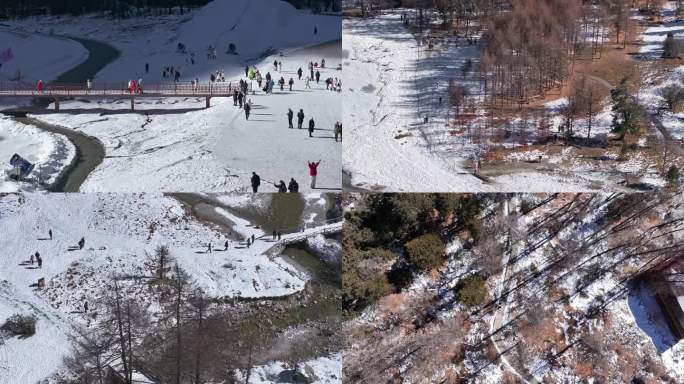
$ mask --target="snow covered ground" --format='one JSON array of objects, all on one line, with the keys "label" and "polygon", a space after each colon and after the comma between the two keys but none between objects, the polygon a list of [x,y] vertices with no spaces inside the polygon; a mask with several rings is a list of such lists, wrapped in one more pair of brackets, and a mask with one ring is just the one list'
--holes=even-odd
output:
[{"label": "snow covered ground", "polygon": [[[342,369],[342,354],[338,353],[328,357],[322,357],[305,362],[301,364],[299,371],[305,374],[312,384],[342,383],[342,378],[340,373]],[[287,374],[292,371],[287,366],[280,362],[276,362],[266,366],[260,366],[255,368],[249,381],[250,384],[255,384],[281,382],[286,382]]]},{"label": "snow covered ground", "polygon": [[[253,105],[250,121],[245,120],[244,112],[227,99],[212,99],[212,108],[204,110],[204,99],[144,99],[136,101],[139,113],[130,113],[128,100],[110,100],[62,102],[62,114],[39,113],[32,117],[46,122],[81,131],[100,140],[106,148],[105,160],[82,185],[81,191],[131,192],[176,191],[222,192],[249,190],[251,172],[255,170],[262,178],[262,191],[276,191],[268,182],[296,178],[302,191],[309,191],[307,162],[322,160],[319,170],[317,189],[336,190],[341,187],[341,144],[333,139],[333,126],[342,118],[341,93],[325,90],[325,78],[339,78],[341,26],[340,17],[315,15],[278,0],[236,1],[217,0],[202,8],[182,16],[146,17],[118,20],[95,17],[41,17],[7,23],[15,30],[47,32],[70,36],[83,36],[110,44],[121,52],[121,56],[95,76],[94,83],[124,84],[128,79],[142,79],[147,85],[162,82],[162,68],[173,65],[181,74],[181,83],[186,84],[197,77],[202,85],[208,83],[211,73],[221,70],[230,82],[244,78],[245,65],[254,65],[265,75],[270,71],[276,81],[281,77],[296,80],[292,91],[275,89],[273,95],[265,95],[259,90],[248,96]],[[296,114],[301,107],[305,114],[304,127],[312,117],[317,127],[311,139],[305,130],[288,129],[286,114],[289,107]],[[321,83],[312,82],[309,90],[304,85],[309,62],[319,62],[326,58],[326,68],[320,70]],[[216,47],[217,59],[209,59],[206,55],[208,45]],[[282,62],[282,72],[274,71],[272,62],[277,59]],[[237,55],[225,53],[231,43],[236,45]],[[295,72],[301,67],[306,75],[300,80]],[[178,42],[186,46],[186,52],[177,51]],[[145,73],[145,63],[150,64],[150,73]]]},{"label": "snow covered ground", "polygon": [[[26,382],[34,382],[57,371],[63,357],[68,354],[73,325],[89,325],[93,320],[83,312],[83,302],[89,302],[91,314],[105,309],[102,300],[113,276],[127,276],[129,281],[143,281],[151,274],[145,264],[157,246],[167,245],[171,255],[185,271],[193,282],[211,297],[230,297],[253,298],[289,295],[303,289],[310,276],[296,270],[277,254],[268,251],[276,244],[268,236],[260,240],[263,232],[246,221],[221,208],[215,210],[235,224],[232,233],[242,239],[254,235],[257,239],[251,247],[246,247],[244,241],[225,238],[221,231],[188,215],[180,202],[170,197],[151,194],[52,194],[32,193],[0,195],[0,276],[0,323],[15,313],[35,314],[38,318],[36,335],[26,339],[7,338],[0,345],[0,374],[0,384],[13,383],[16,378],[26,378]],[[144,284],[138,284],[136,297],[141,300],[151,300]],[[43,259],[42,269],[29,262],[29,256],[38,251]],[[307,228],[306,233],[315,233],[323,228],[341,227],[341,223]],[[73,249],[81,237],[85,239],[84,250]],[[46,289],[38,289],[36,285],[39,278],[45,278]],[[208,242],[213,243],[213,253],[207,253]],[[283,235],[283,241],[302,234]],[[48,229],[53,231],[53,240],[48,239]],[[225,241],[229,242],[228,250],[223,250]]]},{"label": "snow covered ground", "polygon": [[[472,56],[474,47],[447,47],[444,52],[435,52],[431,63],[415,65],[418,59],[426,60],[426,50],[400,22],[401,11],[387,11],[374,18],[362,19],[345,19],[343,23],[344,79],[343,92],[346,96],[344,106],[345,125],[349,127],[344,155],[344,169],[351,173],[352,185],[369,189],[386,189],[390,191],[480,191],[492,189],[465,169],[463,160],[468,157],[467,150],[459,153],[462,145],[452,142],[436,143],[445,139],[444,117],[431,112],[428,124],[422,124],[419,102],[426,103],[421,107],[426,111],[437,101],[434,93],[435,83],[441,88],[446,87],[449,78],[447,72],[456,70],[465,59]],[[419,100],[421,94],[429,94],[431,99]],[[439,156],[435,152],[450,151]]]},{"label": "snow covered ground", "polygon": [[[30,189],[35,183],[52,184],[58,176],[74,159],[76,152],[75,147],[63,136],[47,132],[34,127],[16,122],[6,117],[0,116],[0,173],[0,192],[13,192],[22,189]],[[8,163],[13,154],[17,154],[35,165],[34,171],[28,177],[26,182],[20,184],[13,180],[8,179],[8,173],[13,167]]]},{"label": "snow covered ground", "polygon": [[[26,83],[33,84],[41,79],[45,82],[53,80],[60,74],[72,68],[87,58],[88,52],[83,46],[71,40],[61,37],[35,33],[35,31],[23,31],[8,27],[4,22],[0,27],[0,53],[10,50],[12,55],[4,57],[0,56],[0,82],[4,85],[9,85],[14,81],[20,81]],[[0,99],[0,108],[17,103],[16,99]],[[20,74],[19,79],[16,74]]]}]

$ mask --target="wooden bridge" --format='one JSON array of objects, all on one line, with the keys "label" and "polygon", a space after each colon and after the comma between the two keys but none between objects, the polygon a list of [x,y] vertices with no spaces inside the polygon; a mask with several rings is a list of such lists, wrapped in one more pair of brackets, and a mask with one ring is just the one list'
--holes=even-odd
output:
[{"label": "wooden bridge", "polygon": [[0,98],[6,97],[13,98],[44,98],[54,100],[56,112],[60,110],[60,100],[76,98],[96,99],[111,98],[129,98],[131,103],[131,110],[135,110],[135,98],[164,98],[177,97],[188,98],[193,97],[206,99],[206,107],[210,108],[210,100],[214,97],[232,97],[233,91],[239,87],[239,83],[216,83],[195,85],[184,83],[178,83],[145,85],[132,93],[128,87],[127,83],[116,84],[96,83],[89,89],[83,84],[63,84],[49,83],[44,85],[43,90],[39,91],[37,85],[30,85],[25,83],[7,82],[0,82]]}]

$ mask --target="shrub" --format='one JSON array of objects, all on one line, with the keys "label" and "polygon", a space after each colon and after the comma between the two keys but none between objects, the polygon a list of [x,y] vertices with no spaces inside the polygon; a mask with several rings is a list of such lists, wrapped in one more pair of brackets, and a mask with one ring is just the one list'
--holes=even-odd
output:
[{"label": "shrub", "polygon": [[677,184],[679,180],[680,176],[680,172],[678,168],[677,167],[673,165],[669,169],[666,176],[666,180],[671,184]]},{"label": "shrub", "polygon": [[444,245],[439,237],[434,234],[425,234],[414,239],[406,243],[405,246],[408,261],[420,271],[427,271],[437,267],[441,264],[444,259],[445,249]]},{"label": "shrub", "polygon": [[488,291],[485,284],[485,280],[479,275],[472,275],[465,278],[460,281],[456,288],[456,294],[459,301],[468,307],[472,307],[480,304],[485,300]]},{"label": "shrub", "polygon": [[680,46],[680,42],[676,39],[672,33],[668,33],[663,46],[663,51],[662,58],[677,58],[679,55],[681,47]]},{"label": "shrub", "polygon": [[5,324],[0,327],[0,329],[8,332],[16,336],[25,337],[29,337],[35,334],[35,326],[37,321],[35,317],[31,315],[25,315],[15,314],[6,320]]}]

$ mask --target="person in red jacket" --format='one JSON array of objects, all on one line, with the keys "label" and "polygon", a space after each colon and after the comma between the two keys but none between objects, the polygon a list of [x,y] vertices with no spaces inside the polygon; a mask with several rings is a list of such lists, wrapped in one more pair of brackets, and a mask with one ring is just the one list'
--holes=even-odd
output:
[{"label": "person in red jacket", "polygon": [[317,161],[319,162],[308,162],[309,172],[309,173],[311,177],[311,182],[310,186],[312,189],[316,189],[317,168],[322,160]]},{"label": "person in red jacket", "polygon": [[41,80],[39,80],[37,84],[37,91],[40,93],[42,93],[44,89],[43,81]]}]

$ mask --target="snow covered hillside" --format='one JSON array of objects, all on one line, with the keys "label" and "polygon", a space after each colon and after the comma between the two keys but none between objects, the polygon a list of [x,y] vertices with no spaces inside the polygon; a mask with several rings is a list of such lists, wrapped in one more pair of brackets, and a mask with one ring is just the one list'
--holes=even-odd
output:
[{"label": "snow covered hillside", "polygon": [[[62,37],[23,31],[8,27],[7,24],[0,24],[0,82],[7,84],[14,81],[34,83],[40,79],[46,82],[53,80],[60,74],[72,68],[87,58],[88,52],[83,46],[71,40]],[[16,100],[0,100],[0,107],[5,106],[11,102],[16,102]]]},{"label": "snow covered hillside", "polygon": [[[215,207],[215,213],[233,224],[229,236],[225,231],[196,219],[174,198],[151,194],[44,194],[0,195],[0,286],[0,324],[15,313],[32,314],[38,317],[36,334],[26,339],[6,338],[0,344],[0,383],[9,383],[18,377],[30,383],[51,375],[60,367],[61,359],[69,353],[74,326],[90,326],[97,323],[97,313],[105,310],[103,297],[110,288],[113,277],[123,277],[136,299],[145,303],[152,315],[159,311],[146,284],[152,274],[149,269],[150,257],[158,246],[167,246],[172,256],[194,284],[212,298],[269,298],[293,294],[303,289],[310,276],[293,267],[270,249],[277,245],[256,226],[223,208]],[[341,227],[341,222],[323,227],[312,225],[304,233],[284,234],[282,240],[318,232],[323,228]],[[36,252],[41,256],[42,264],[30,260]],[[249,246],[245,246],[245,240],[253,235],[256,240]],[[82,250],[76,244],[82,237],[86,243]],[[37,287],[39,279],[45,279],[45,288]],[[254,196],[251,201],[260,205],[259,196]],[[213,243],[213,252],[208,252],[208,243]],[[83,310],[85,303],[89,303],[88,311]]]}]

